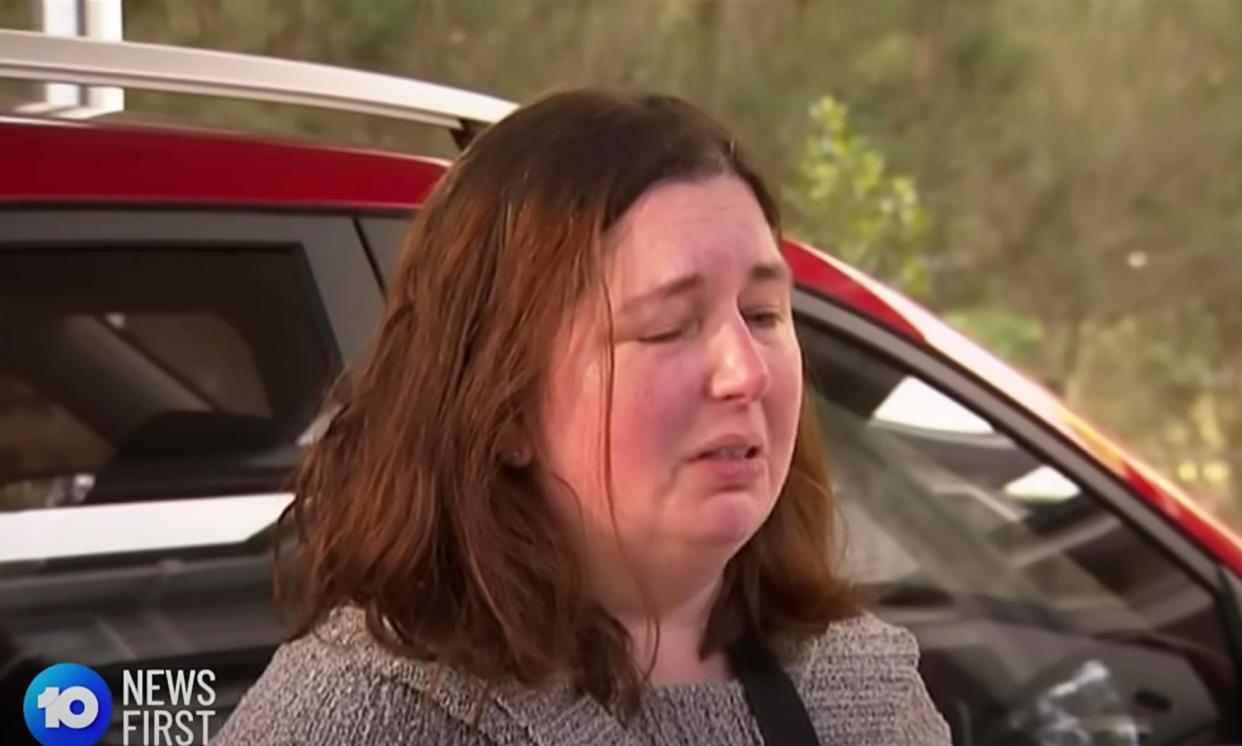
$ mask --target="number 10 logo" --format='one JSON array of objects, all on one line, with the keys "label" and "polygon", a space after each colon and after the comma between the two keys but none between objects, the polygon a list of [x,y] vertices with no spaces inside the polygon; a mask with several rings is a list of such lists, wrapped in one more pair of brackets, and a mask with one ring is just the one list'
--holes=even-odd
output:
[{"label": "number 10 logo", "polygon": [[36,676],[28,688],[24,701],[24,713],[27,727],[38,742],[44,746],[92,746],[102,738],[111,721],[112,699],[106,684],[96,672],[87,667],[70,663],[61,663],[49,667]]}]

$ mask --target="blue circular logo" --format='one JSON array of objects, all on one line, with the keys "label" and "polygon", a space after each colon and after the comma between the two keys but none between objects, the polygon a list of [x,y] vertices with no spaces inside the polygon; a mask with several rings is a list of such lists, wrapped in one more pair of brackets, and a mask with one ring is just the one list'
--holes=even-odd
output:
[{"label": "blue circular logo", "polygon": [[104,681],[94,670],[78,664],[60,663],[46,668],[34,678],[27,690],[24,701],[24,716],[29,731],[42,746],[93,746],[101,739],[111,722],[112,708],[112,697]]}]

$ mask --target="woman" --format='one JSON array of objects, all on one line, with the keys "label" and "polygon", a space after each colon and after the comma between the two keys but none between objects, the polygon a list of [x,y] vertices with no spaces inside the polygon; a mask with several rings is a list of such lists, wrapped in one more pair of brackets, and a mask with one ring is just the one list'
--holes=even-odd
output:
[{"label": "woman", "polygon": [[948,732],[917,674],[914,638],[865,614],[833,565],[832,501],[814,418],[804,399],[801,355],[791,316],[791,276],[779,250],[779,212],[768,188],[722,127],[680,100],[581,90],[554,94],[519,110],[481,135],[453,165],[416,220],[388,299],[386,315],[372,353],[335,395],[340,410],[301,468],[288,522],[298,530],[295,595],[302,620],[298,636],[280,650],[214,743],[537,744],[948,744]]}]

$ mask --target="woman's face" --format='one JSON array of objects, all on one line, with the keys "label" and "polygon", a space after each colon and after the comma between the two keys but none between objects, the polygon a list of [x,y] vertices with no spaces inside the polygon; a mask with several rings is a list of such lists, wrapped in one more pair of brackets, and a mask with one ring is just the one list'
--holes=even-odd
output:
[{"label": "woman's face", "polygon": [[648,190],[606,236],[608,305],[614,325],[611,340],[602,297],[587,299],[554,346],[551,370],[540,415],[541,447],[553,497],[562,515],[580,524],[589,545],[610,541],[614,529],[605,484],[604,430],[608,407],[607,373],[609,345],[615,364],[611,401],[610,456],[616,528],[625,545],[650,562],[673,560],[685,553],[727,560],[766,520],[789,471],[802,395],[801,353],[791,320],[791,275],[752,191],[736,177],[720,176],[700,180],[662,183]]}]

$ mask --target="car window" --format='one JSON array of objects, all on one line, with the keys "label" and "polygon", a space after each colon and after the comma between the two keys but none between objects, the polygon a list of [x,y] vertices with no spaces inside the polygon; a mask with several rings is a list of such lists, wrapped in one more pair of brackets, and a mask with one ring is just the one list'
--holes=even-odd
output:
[{"label": "car window", "polygon": [[24,377],[19,377],[13,372],[0,367],[0,511],[65,504],[79,502],[93,480],[89,478],[107,459],[112,451],[111,443],[54,399],[43,394]]},{"label": "car window", "polygon": [[92,666],[113,687],[120,687],[122,671],[136,666],[172,670],[211,668],[216,674],[218,727],[290,630],[273,603],[272,525],[290,501],[289,470],[328,421],[320,412],[327,388],[344,364],[357,358],[377,326],[383,301],[377,276],[352,217],[279,211],[148,207],[60,207],[0,209],[0,657],[18,650],[0,663],[0,699],[23,697],[34,666],[69,660]]},{"label": "car window", "polygon": [[845,530],[845,561],[854,577],[878,594],[881,614],[913,630],[920,639],[923,672],[936,703],[952,725],[958,744],[1179,744],[1238,735],[1234,712],[1242,697],[1213,594],[1162,551],[1155,540],[1137,531],[1070,475],[996,429],[987,419],[916,371],[909,370],[862,345],[808,324],[801,332]]},{"label": "car window", "polygon": [[319,409],[334,368],[314,287],[297,250],[260,246],[250,250],[231,244],[223,249],[95,246],[0,250],[0,626],[20,648],[49,660],[72,660],[104,668],[130,661],[178,660],[190,654],[211,654],[213,666],[231,651],[256,651],[239,659],[241,681],[260,669],[283,630],[273,612],[269,539],[271,525],[289,500],[284,483]]},{"label": "car window", "polygon": [[265,391],[263,376],[241,330],[217,312],[181,312],[160,310],[155,312],[112,313],[104,319],[120,337],[182,380],[215,409],[268,417],[273,413]]},{"label": "car window", "polygon": [[315,413],[328,377],[327,361],[303,287],[295,254],[278,251],[232,251],[68,250],[0,251],[0,460],[0,503],[10,509],[86,505],[221,494],[276,486],[292,459],[292,446]]}]

